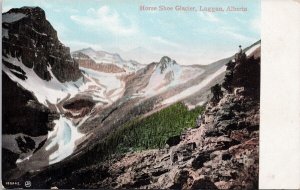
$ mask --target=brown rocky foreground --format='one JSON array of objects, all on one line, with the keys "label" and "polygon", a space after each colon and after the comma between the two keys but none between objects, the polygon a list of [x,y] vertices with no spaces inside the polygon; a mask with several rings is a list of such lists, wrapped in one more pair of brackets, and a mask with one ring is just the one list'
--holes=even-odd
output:
[{"label": "brown rocky foreground", "polygon": [[[235,93],[225,95],[215,107],[211,103],[206,106],[206,112],[198,120],[198,128],[188,130],[181,137],[180,143],[174,146],[159,150],[151,150],[126,154],[125,156],[119,158],[115,158],[104,163],[91,166],[73,172],[72,176],[53,183],[58,187],[63,187],[67,184],[74,183],[77,188],[97,188],[101,187],[110,188],[138,188],[163,189],[167,188],[176,189],[258,189],[258,155],[259,135],[258,131],[259,127],[259,105],[256,101],[245,98],[242,94],[244,89],[235,89]],[[77,184],[80,177],[81,184]]]}]

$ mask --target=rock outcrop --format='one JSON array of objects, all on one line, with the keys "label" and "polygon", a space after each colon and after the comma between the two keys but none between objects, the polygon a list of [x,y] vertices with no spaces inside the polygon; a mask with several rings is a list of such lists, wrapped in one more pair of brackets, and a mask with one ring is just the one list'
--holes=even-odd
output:
[{"label": "rock outcrop", "polygon": [[52,77],[49,71],[50,69],[53,74],[60,82],[75,81],[81,77],[81,73],[77,64],[72,59],[70,53],[70,49],[62,44],[58,39],[56,30],[52,26],[46,19],[45,13],[40,7],[23,7],[21,8],[11,9],[11,10],[3,14],[2,24],[3,30],[2,42],[3,46],[2,52],[4,56],[10,55],[10,56],[18,58],[25,66],[34,70],[34,71],[41,79],[49,81]]}]

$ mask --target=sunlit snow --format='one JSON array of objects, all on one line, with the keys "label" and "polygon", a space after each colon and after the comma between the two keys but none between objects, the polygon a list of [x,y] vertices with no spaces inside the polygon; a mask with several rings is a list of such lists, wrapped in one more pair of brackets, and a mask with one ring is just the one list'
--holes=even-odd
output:
[{"label": "sunlit snow", "polygon": [[[66,118],[62,116],[60,116],[59,120],[53,121],[55,122],[55,126],[53,131],[49,132],[48,137],[49,141],[50,139],[50,143],[46,148],[46,150],[49,151],[52,149],[56,150],[49,156],[49,164],[53,164],[58,162],[71,155],[73,152],[76,146],[76,141],[85,135],[81,133],[80,133],[76,127],[71,121]],[[57,148],[57,150],[55,146],[59,146]]]},{"label": "sunlit snow", "polygon": [[106,52],[104,51],[96,51],[90,48],[88,48],[86,49],[80,50],[80,52],[88,56],[92,59],[98,64],[113,64],[118,66],[121,68],[125,69],[125,70],[130,72],[135,71],[142,68],[144,66],[140,64],[137,65],[130,61],[123,60],[120,56],[121,55]]},{"label": "sunlit snow", "polygon": [[11,71],[16,72],[15,70],[10,69],[3,65],[3,71],[14,81],[18,83],[26,89],[32,92],[36,97],[41,104],[47,105],[47,101],[53,104],[57,103],[61,100],[69,95],[73,96],[79,92],[79,90],[77,86],[81,86],[83,82],[82,78],[75,82],[68,82],[62,83],[57,80],[53,74],[49,65],[48,70],[51,75],[52,79],[48,81],[41,79],[34,71],[34,70],[27,67],[23,64],[19,57],[20,61],[16,58],[11,57],[7,58],[3,56],[3,60],[8,62],[21,68],[26,74],[27,79],[23,80],[14,75]]},{"label": "sunlit snow", "polygon": [[198,84],[186,89],[178,94],[176,94],[176,95],[164,100],[162,103],[163,105],[166,104],[170,104],[176,102],[193,94],[200,90],[206,86],[215,78],[226,70],[226,66],[223,66],[213,74],[207,77],[202,81]]},{"label": "sunlit snow", "polygon": [[[115,101],[122,96],[122,92],[124,91],[125,85],[125,83],[119,78],[123,75],[122,74],[114,73],[107,73],[103,72],[95,71],[91,69],[80,67],[81,70],[84,71],[84,75],[92,81],[94,85],[98,86],[98,92],[99,95],[105,99],[101,101],[108,101],[108,103],[111,103]],[[97,93],[97,92],[95,92],[93,93]]]},{"label": "sunlit snow", "polygon": [[[168,63],[166,63],[167,67],[163,71],[161,70],[160,65],[155,67],[148,84],[143,90],[146,96],[150,96],[149,97],[168,89],[169,88],[186,82],[202,74],[205,71],[200,69],[184,66],[174,63],[174,61],[173,60]],[[188,75],[184,77],[185,73],[188,73]],[[135,94],[136,97],[139,94]]]},{"label": "sunlit snow", "polygon": [[71,98],[80,93],[84,94],[90,94],[95,101],[98,101],[110,103],[117,100],[121,96],[125,86],[124,82],[119,79],[122,75],[111,73],[106,73],[94,71],[90,69],[80,68],[84,71],[85,77],[85,82],[82,77],[75,82],[67,82],[63,83],[59,82],[53,74],[49,65],[48,70],[52,78],[50,81],[43,80],[31,69],[25,66],[20,59],[20,61],[16,58],[9,56],[9,58],[3,57],[3,60],[7,61],[14,65],[19,66],[26,74],[27,79],[23,80],[14,75],[12,72],[22,74],[17,71],[9,68],[3,65],[3,71],[14,81],[18,83],[26,89],[32,92],[37,98],[40,103],[47,105],[46,99],[49,103],[56,104],[61,100],[67,97]]}]

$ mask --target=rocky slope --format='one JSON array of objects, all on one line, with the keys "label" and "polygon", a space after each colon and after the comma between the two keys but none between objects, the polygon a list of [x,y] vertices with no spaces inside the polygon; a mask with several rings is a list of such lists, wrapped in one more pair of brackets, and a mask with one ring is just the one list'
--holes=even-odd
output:
[{"label": "rocky slope", "polygon": [[213,97],[210,102],[206,105],[206,110],[204,114],[199,116],[196,128],[187,130],[177,141],[175,138],[169,140],[166,148],[158,150],[149,150],[140,152],[128,153],[122,156],[118,156],[104,162],[85,167],[72,172],[70,176],[53,181],[49,181],[48,185],[63,188],[97,188],[101,187],[106,188],[138,188],[163,189],[167,188],[174,189],[258,189],[259,123],[259,114],[260,51],[258,50],[246,57],[246,54],[237,55],[235,61],[230,61],[227,65],[225,81],[222,85],[227,88],[221,91],[213,90],[221,87],[212,88]]}]

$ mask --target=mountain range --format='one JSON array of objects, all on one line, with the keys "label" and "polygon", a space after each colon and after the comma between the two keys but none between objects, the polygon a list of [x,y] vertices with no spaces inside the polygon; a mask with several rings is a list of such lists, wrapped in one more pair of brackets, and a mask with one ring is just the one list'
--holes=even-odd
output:
[{"label": "mountain range", "polygon": [[[97,149],[99,143],[113,132],[118,130],[125,124],[139,117],[148,117],[170,106],[180,102],[190,110],[200,106],[204,106],[212,97],[210,90],[212,86],[223,81],[226,73],[227,64],[234,56],[223,59],[208,65],[182,65],[168,56],[164,56],[159,60],[154,60],[145,65],[133,60],[124,60],[119,54],[87,48],[73,52],[59,41],[56,31],[46,19],[45,11],[38,7],[23,7],[14,9],[2,14],[2,40],[3,44],[2,57],[3,110],[2,146],[3,156],[3,180],[7,181],[24,177],[30,173],[35,174],[42,170],[46,171],[60,167],[65,163],[75,163],[91,154],[91,150]],[[260,48],[260,41],[243,50],[247,56],[256,55]]]},{"label": "mountain range", "polygon": [[136,71],[142,68],[144,65],[132,60],[127,61],[123,60],[119,54],[114,53],[110,53],[103,51],[96,51],[91,48],[86,48],[72,53],[72,57],[78,62],[80,67],[91,68],[95,70],[106,72],[115,72],[113,73],[122,72],[131,72]]}]

